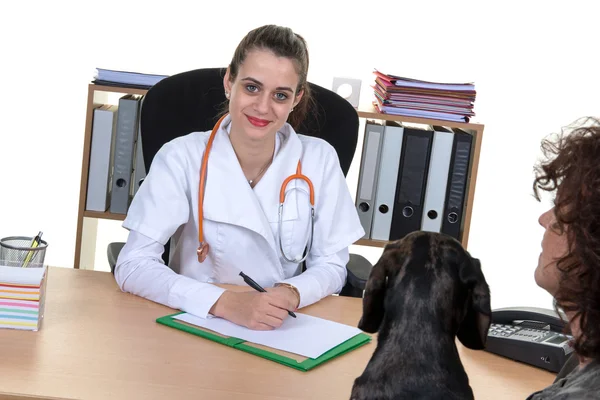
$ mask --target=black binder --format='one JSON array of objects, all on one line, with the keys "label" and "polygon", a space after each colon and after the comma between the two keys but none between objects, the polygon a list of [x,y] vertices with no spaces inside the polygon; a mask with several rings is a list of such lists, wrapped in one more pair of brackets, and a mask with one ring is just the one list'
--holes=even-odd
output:
[{"label": "black binder", "polygon": [[397,240],[414,231],[420,230],[428,172],[434,132],[410,127],[404,127],[404,133],[400,163],[396,188],[395,201],[390,232],[390,240]]},{"label": "black binder", "polygon": [[460,129],[454,129],[454,141],[452,150],[452,154],[444,209],[444,216],[442,223],[441,232],[450,235],[459,240],[462,230],[466,201],[465,197],[470,168],[473,136]]}]

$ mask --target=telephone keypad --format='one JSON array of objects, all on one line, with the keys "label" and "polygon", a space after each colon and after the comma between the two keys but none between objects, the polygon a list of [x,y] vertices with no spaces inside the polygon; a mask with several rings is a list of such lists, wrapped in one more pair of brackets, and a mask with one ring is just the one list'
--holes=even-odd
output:
[{"label": "telephone keypad", "polygon": [[527,328],[517,326],[500,324],[491,324],[488,334],[491,336],[500,337],[512,337],[510,338],[526,341],[531,341],[540,342],[546,339],[551,333],[550,331],[546,330]]}]

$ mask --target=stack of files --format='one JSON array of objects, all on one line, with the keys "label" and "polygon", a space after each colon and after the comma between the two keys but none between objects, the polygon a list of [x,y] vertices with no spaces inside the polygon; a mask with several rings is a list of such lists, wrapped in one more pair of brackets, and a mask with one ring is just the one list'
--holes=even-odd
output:
[{"label": "stack of files", "polygon": [[36,331],[40,329],[44,313],[45,295],[45,291],[47,271],[47,267],[31,268],[26,268],[6,266],[0,265],[0,328],[5,328]]},{"label": "stack of files", "polygon": [[135,88],[148,89],[163,79],[167,77],[166,75],[156,75],[133,72],[112,70],[97,68],[93,83],[102,85],[115,86],[130,87]]},{"label": "stack of files", "polygon": [[458,122],[468,122],[475,114],[473,110],[476,96],[475,88],[473,83],[438,83],[406,78],[383,73],[376,70],[374,73],[376,77],[373,88],[375,97],[374,105],[380,113],[426,118]]}]

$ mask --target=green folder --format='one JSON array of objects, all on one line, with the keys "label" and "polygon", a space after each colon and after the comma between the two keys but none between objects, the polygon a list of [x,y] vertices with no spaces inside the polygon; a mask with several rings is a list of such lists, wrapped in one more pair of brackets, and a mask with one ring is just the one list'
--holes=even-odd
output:
[{"label": "green folder", "polygon": [[238,349],[270,360],[301,371],[308,371],[319,365],[353,350],[371,341],[371,337],[365,333],[360,333],[326,352],[316,359],[308,358],[301,362],[289,357],[284,356],[273,352],[245,344],[245,340],[233,337],[223,337],[205,330],[199,327],[194,327],[173,318],[173,317],[183,313],[179,312],[158,318],[155,322],[177,329]]}]

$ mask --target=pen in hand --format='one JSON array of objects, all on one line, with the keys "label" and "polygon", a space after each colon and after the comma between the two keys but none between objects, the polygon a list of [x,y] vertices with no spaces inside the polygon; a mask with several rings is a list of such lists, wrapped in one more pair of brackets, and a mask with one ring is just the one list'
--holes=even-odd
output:
[{"label": "pen in hand", "polygon": [[[241,274],[239,274],[248,285],[254,289],[260,292],[265,292],[267,291],[263,288],[256,282],[251,278],[242,272],[239,273]],[[289,315],[294,318],[296,318],[296,316],[294,312],[287,310]]]}]

